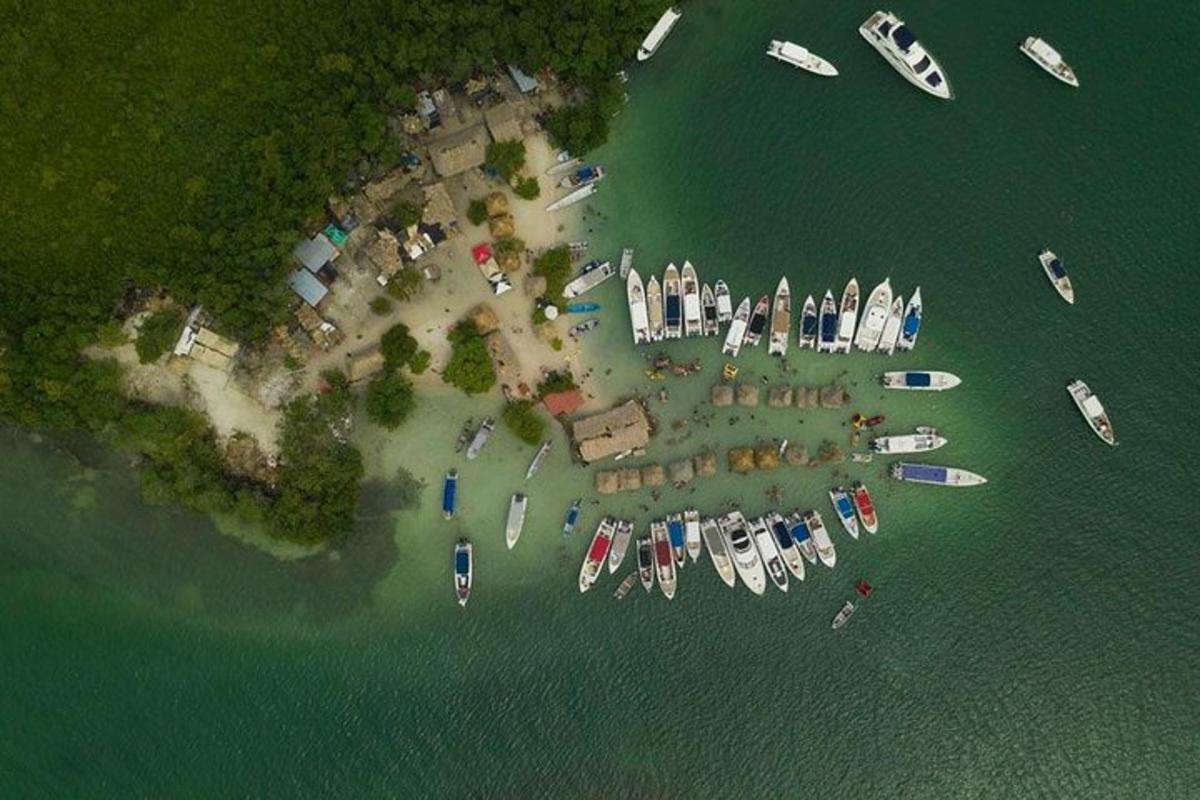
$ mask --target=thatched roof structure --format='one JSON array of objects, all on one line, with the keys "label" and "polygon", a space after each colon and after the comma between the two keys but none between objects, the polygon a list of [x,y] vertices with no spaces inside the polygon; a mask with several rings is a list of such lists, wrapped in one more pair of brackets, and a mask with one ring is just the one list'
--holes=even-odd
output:
[{"label": "thatched roof structure", "polygon": [[381,372],[384,367],[384,358],[382,352],[378,346],[374,346],[348,355],[348,366],[347,373],[349,382],[354,383],[371,377]]},{"label": "thatched roof structure", "polygon": [[792,386],[782,385],[771,387],[768,392],[768,406],[771,408],[785,408],[791,406],[793,401],[793,391]]},{"label": "thatched roof structure", "polygon": [[494,141],[519,140],[523,138],[519,117],[515,108],[508,101],[497,105],[485,111],[484,116],[487,127]]},{"label": "thatched roof structure", "polygon": [[710,449],[706,448],[695,455],[693,459],[695,472],[698,477],[712,477],[716,475],[717,469],[717,455]]},{"label": "thatched roof structure", "polygon": [[577,421],[572,427],[572,437],[582,459],[589,463],[627,451],[645,447],[649,442],[651,426],[645,411],[637,401],[631,400],[619,406]]},{"label": "thatched roof structure", "polygon": [[510,214],[510,209],[509,202],[507,197],[503,192],[495,191],[488,194],[484,199],[488,217],[490,218]]},{"label": "thatched roof structure", "polygon": [[754,452],[752,448],[746,447],[734,447],[729,450],[727,454],[728,463],[730,471],[740,474],[745,474],[755,470],[755,465]]},{"label": "thatched roof structure", "polygon": [[447,189],[442,181],[423,187],[425,203],[422,220],[427,223],[449,229],[457,224],[457,214]]},{"label": "thatched roof structure", "polygon": [[447,135],[431,143],[429,148],[431,163],[440,176],[449,177],[483,165],[485,161],[488,136],[482,125],[475,125]]},{"label": "thatched roof structure", "polygon": [[642,482],[645,487],[656,488],[664,486],[666,481],[666,475],[663,465],[656,463],[646,465],[641,468]]},{"label": "thatched roof structure", "polygon": [[734,401],[734,389],[731,385],[725,384],[717,384],[712,388],[711,397],[711,402],[714,407],[727,407],[732,405]]},{"label": "thatched roof structure", "polygon": [[739,406],[754,407],[759,404],[759,391],[758,387],[752,384],[741,384],[737,386],[736,395],[736,400]]}]

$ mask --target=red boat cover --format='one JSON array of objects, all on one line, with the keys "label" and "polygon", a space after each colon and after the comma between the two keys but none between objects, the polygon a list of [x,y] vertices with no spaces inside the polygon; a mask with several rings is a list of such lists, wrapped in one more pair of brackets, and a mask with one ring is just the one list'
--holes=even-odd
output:
[{"label": "red boat cover", "polygon": [[474,247],[472,250],[472,254],[476,264],[481,264],[486,262],[492,258],[492,251],[489,243],[484,243]]},{"label": "red boat cover", "polygon": [[664,565],[668,563],[672,560],[672,555],[670,546],[667,541],[658,541],[655,543],[656,553],[658,563]]},{"label": "red boat cover", "polygon": [[606,558],[611,542],[611,538],[604,535],[598,535],[593,541],[588,554],[588,560],[601,561]]},{"label": "red boat cover", "polygon": [[872,501],[869,494],[865,488],[858,488],[855,493],[855,498],[860,510],[864,516],[872,516],[874,513]]}]

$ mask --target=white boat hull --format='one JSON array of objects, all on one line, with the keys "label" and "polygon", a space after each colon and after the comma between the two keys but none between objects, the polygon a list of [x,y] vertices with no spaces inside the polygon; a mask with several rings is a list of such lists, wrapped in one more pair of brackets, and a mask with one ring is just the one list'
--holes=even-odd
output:
[{"label": "white boat hull", "polygon": [[855,347],[863,352],[873,352],[878,348],[882,334],[890,312],[892,301],[892,292],[889,280],[886,280],[873,289],[864,308],[855,338]]}]

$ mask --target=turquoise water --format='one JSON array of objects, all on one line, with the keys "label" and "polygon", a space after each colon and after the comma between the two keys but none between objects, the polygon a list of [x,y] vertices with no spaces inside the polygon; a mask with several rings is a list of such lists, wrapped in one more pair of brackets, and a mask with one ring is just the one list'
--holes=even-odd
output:
[{"label": "turquoise water", "polygon": [[[890,483],[880,462],[712,478],[689,489],[634,493],[585,506],[589,530],[602,510],[646,520],[689,503],[711,513],[730,500],[760,512],[777,485],[789,506],[828,507],[823,492],[834,478],[867,480],[879,506],[881,534],[855,543],[837,532],[838,568],[761,598],[725,588],[706,565],[686,567],[674,602],[636,593],[616,604],[610,576],[582,598],[574,587],[585,536],[564,543],[557,529],[571,497],[591,498],[591,472],[571,465],[561,434],[552,459],[529,487],[519,480],[532,453],[501,430],[476,463],[454,457],[451,446],[463,418],[498,412],[500,400],[427,393],[415,420],[395,435],[359,431],[371,471],[386,476],[405,465],[429,484],[416,511],[370,518],[337,554],[284,565],[216,533],[204,519],[143,505],[122,462],[79,445],[69,455],[6,434],[0,464],[0,665],[1,773],[7,796],[820,797],[1196,797],[1198,550],[1191,524],[1197,337],[1191,324],[1197,247],[1195,82],[1182,78],[1200,22],[1195,5],[937,4],[897,7],[945,67],[959,97],[947,105],[917,93],[856,35],[867,5],[695,2],[654,61],[632,73],[629,102],[601,159],[611,169],[588,220],[596,249],[635,245],[642,271],[690,257],[704,279],[727,278],[736,294],[765,294],[785,271],[798,295],[840,289],[853,274],[868,288],[888,274],[906,297],[920,283],[929,316],[918,350],[887,365],[952,369],[965,385],[940,397],[886,395],[870,382],[885,358],[793,355],[786,375],[760,351],[739,358],[745,381],[846,382],[854,401],[844,411],[714,410],[703,403],[721,365],[712,342],[681,342],[671,355],[703,358],[702,375],[651,383],[629,347],[619,285],[600,290],[605,324],[588,338],[588,360],[606,394],[646,393],[662,428],[644,462],[778,436],[815,448],[827,438],[847,449],[850,412],[886,413],[891,431],[934,423],[952,440],[937,459],[987,474],[988,486],[960,492]],[[1089,433],[1063,390],[1070,377],[1087,379],[1111,411],[1122,446],[1109,450]],[[760,53],[775,36],[803,42],[839,66],[841,77],[826,81],[790,70]],[[1037,70],[1014,46],[1029,31],[1046,36],[1076,68],[1084,87],[1074,92]],[[478,585],[465,613],[452,602],[449,547],[460,534],[476,542]],[[1056,298],[1033,257],[1046,244],[1065,258],[1078,290],[1073,309]],[[508,494],[528,490],[531,515],[518,548],[506,552],[501,534]],[[463,513],[450,524],[438,516],[437,481],[450,465],[461,469]],[[861,575],[878,590],[837,636],[828,622]]]}]

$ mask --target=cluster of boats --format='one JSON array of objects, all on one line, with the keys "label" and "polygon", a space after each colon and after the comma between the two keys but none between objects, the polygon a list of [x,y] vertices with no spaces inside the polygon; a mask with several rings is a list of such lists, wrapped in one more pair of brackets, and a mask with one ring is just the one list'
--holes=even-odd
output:
[{"label": "cluster of boats", "polygon": [[[732,588],[739,580],[754,593],[762,595],[769,581],[783,592],[789,589],[789,575],[800,581],[805,579],[805,563],[833,568],[836,564],[836,548],[819,511],[797,509],[786,515],[773,511],[748,520],[739,509],[713,517],[703,517],[693,508],[650,522],[648,533],[636,539],[636,575],[648,593],[657,583],[664,596],[671,600],[676,594],[679,570],[690,560],[695,562],[705,549],[719,577]],[[633,524],[610,516],[601,520],[589,544],[579,575],[579,590],[584,593],[596,582],[607,564],[608,573],[615,573],[623,563],[633,538]],[[836,485],[828,494],[841,528],[856,540],[863,529],[872,535],[878,531],[878,516],[868,489],[861,483],[855,483],[848,489]],[[633,584],[632,574],[617,592],[620,596]]]},{"label": "cluster of boats", "polygon": [[[645,284],[636,269],[630,269],[627,278],[627,298],[634,344],[638,345],[695,336],[720,336],[722,325],[727,325],[722,353],[736,358],[743,347],[755,347],[766,337],[769,355],[787,356],[793,322],[791,287],[786,277],[780,278],[773,299],[763,294],[752,307],[750,297],[744,298],[735,310],[727,283],[720,279],[712,286],[699,280],[692,262],[686,260],[681,271],[673,262],[666,267],[661,284],[655,275]],[[919,286],[906,303],[903,295],[893,293],[889,278],[875,286],[863,303],[858,280],[852,277],[837,302],[831,289],[826,291],[819,306],[812,294],[805,298],[796,327],[798,348],[831,353],[849,353],[853,347],[863,352],[891,353],[912,350],[916,345],[923,319],[923,303]]]},{"label": "cluster of boats", "polygon": [[582,165],[578,159],[573,157],[565,151],[558,153],[555,164],[547,170],[547,175],[556,178],[561,175],[559,187],[572,190],[546,207],[546,212],[555,212],[576,204],[588,198],[597,191],[599,182],[607,176],[606,168],[602,165]]}]

